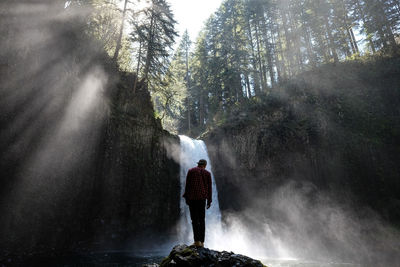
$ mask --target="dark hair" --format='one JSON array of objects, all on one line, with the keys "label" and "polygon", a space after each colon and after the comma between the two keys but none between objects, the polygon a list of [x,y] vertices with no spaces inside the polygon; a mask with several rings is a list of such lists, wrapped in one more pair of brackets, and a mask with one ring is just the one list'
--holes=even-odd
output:
[{"label": "dark hair", "polygon": [[206,166],[207,165],[207,161],[204,159],[200,159],[198,163],[197,161],[198,166]]}]

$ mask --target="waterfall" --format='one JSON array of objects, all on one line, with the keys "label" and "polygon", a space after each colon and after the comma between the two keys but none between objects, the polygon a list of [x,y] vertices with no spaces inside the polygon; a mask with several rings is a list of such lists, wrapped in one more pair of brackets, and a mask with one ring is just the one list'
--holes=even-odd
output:
[{"label": "waterfall", "polygon": [[189,209],[182,196],[184,192],[187,172],[191,168],[196,167],[199,159],[206,159],[208,163],[206,169],[211,173],[212,181],[212,205],[206,212],[205,246],[210,249],[232,251],[256,258],[265,258],[270,257],[292,259],[293,258],[284,245],[279,237],[275,235],[267,222],[264,223],[264,227],[260,229],[253,229],[241,220],[240,216],[236,216],[230,215],[225,218],[224,228],[222,227],[221,218],[221,214],[219,206],[217,189],[212,171],[212,165],[208,155],[207,148],[204,142],[200,140],[195,140],[186,136],[180,135],[180,165],[181,199],[180,203],[181,213],[180,221],[178,225],[178,238],[180,243],[193,244],[193,235]]},{"label": "waterfall", "polygon": [[[207,247],[216,249],[221,241],[220,240],[222,236],[221,214],[218,199],[218,193],[214,177],[211,170],[212,168],[211,162],[209,158],[206,146],[204,142],[200,140],[195,140],[186,136],[180,135],[180,144],[181,148],[180,163],[181,196],[183,195],[185,187],[186,175],[189,169],[197,166],[198,160],[203,159],[207,160],[208,163],[206,169],[211,173],[212,181],[212,204],[210,209],[206,210],[206,224],[205,243]],[[189,209],[183,197],[181,197],[180,208],[181,208],[181,217],[179,225],[179,232],[180,234],[179,238],[181,243],[189,244],[193,243],[193,235]]]}]

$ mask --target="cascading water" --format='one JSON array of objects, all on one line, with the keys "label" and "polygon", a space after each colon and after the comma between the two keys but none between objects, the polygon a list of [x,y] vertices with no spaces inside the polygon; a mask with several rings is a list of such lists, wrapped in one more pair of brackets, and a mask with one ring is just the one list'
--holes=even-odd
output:
[{"label": "cascading water", "polygon": [[[186,136],[180,135],[181,152],[180,161],[181,168],[180,172],[181,192],[181,196],[183,195],[185,187],[186,175],[189,169],[195,167],[199,159],[206,159],[208,163],[206,169],[211,172],[212,180],[212,205],[206,212],[206,229],[205,242],[207,247],[212,248],[217,248],[218,244],[222,234],[221,215],[218,199],[218,192],[216,186],[214,177],[211,170],[211,164],[205,143],[200,140],[195,140]],[[189,244],[193,242],[193,236],[190,216],[188,207],[182,197],[180,204],[181,210],[181,217],[179,226],[180,230],[180,242]]]}]

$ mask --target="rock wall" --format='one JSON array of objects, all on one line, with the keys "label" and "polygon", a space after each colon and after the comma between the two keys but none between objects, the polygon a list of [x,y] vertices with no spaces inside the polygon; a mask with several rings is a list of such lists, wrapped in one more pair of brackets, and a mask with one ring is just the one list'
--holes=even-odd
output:
[{"label": "rock wall", "polygon": [[[106,235],[105,240],[129,240],[131,236],[140,235],[148,240],[159,235],[172,234],[180,212],[179,206],[180,196],[179,163],[175,161],[175,154],[179,145],[179,138],[162,129],[161,122],[154,118],[154,112],[149,94],[146,88],[140,86],[134,94],[129,87],[120,88],[119,92],[115,95],[114,102],[108,127],[108,137],[106,141],[106,147],[104,167],[104,190],[102,220],[109,226],[103,231]],[[136,77],[133,76],[124,77],[131,81]]]},{"label": "rock wall", "polygon": [[179,164],[172,159],[180,140],[162,129],[160,122],[156,119],[147,89],[140,82],[134,94],[132,87],[135,77],[120,71],[104,50],[103,45],[86,34],[86,17],[91,13],[84,6],[73,9],[64,9],[65,1],[42,1],[44,4],[28,3],[20,4],[7,1],[0,5],[4,10],[0,30],[6,42],[1,43],[0,68],[0,256],[11,254],[45,253],[95,248],[100,249],[117,249],[130,247],[142,237],[149,241],[153,237],[149,233],[158,238],[171,234],[179,215]]},{"label": "rock wall", "polygon": [[398,91],[400,81],[398,72],[399,56],[387,59],[374,59],[369,62],[351,62],[333,66],[328,65],[306,73],[273,89],[266,95],[256,98],[249,104],[242,104],[243,108],[224,124],[209,131],[204,137],[208,147],[219,192],[221,208],[226,211],[243,210],[253,204],[254,199],[266,199],[279,187],[289,182],[293,182],[301,188],[305,183],[316,191],[329,193],[339,201],[352,201],[358,205],[371,207],[391,222],[399,222],[400,216],[398,212],[400,201],[399,166],[395,163],[399,160],[398,131],[400,126],[398,105],[400,98]]}]

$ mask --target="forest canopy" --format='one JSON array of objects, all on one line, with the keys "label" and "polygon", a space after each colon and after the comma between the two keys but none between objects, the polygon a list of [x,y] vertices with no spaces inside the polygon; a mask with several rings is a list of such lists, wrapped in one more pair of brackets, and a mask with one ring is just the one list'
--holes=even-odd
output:
[{"label": "forest canopy", "polygon": [[191,40],[187,31],[180,37],[180,43],[174,46],[178,35],[175,29],[176,22],[168,0],[135,1],[121,0],[99,0],[85,1],[72,0],[65,3],[66,9],[80,9],[90,6],[92,11],[88,19],[86,32],[100,40],[111,57],[118,62],[121,69],[136,73],[136,78],[132,87],[135,92],[138,81],[144,82],[151,93],[155,108],[155,115],[161,119],[164,127],[171,132],[198,135],[211,126],[220,123],[234,109],[249,99],[270,93],[272,88],[306,71],[313,70],[324,64],[337,64],[344,61],[383,55],[392,55],[398,53],[400,23],[400,1],[394,0],[225,0],[216,12],[210,16],[196,40]]},{"label": "forest canopy", "polygon": [[266,0],[225,0],[215,14],[209,18],[192,47],[188,36],[184,35],[175,53],[170,66],[171,74],[175,79],[168,89],[175,90],[177,86],[185,92],[178,95],[187,97],[165,106],[156,106],[159,112],[164,112],[163,123],[169,130],[199,135],[210,126],[222,122],[232,109],[252,98],[271,93],[271,89],[303,72],[315,69],[323,64],[336,64],[344,61],[370,57],[376,55],[390,55],[398,52],[399,36],[400,2],[392,0],[363,0],[286,0],[282,1]]}]

